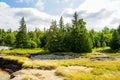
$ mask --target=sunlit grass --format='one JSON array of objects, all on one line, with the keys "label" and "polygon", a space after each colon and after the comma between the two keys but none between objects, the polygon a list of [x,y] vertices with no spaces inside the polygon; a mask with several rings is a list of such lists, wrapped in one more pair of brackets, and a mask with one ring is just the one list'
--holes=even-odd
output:
[{"label": "sunlit grass", "polygon": [[64,80],[120,80],[120,72],[110,72],[108,73],[104,72],[104,69],[102,74],[97,74],[97,75],[91,72],[79,71],[72,71],[66,72],[66,71],[61,69],[57,69],[56,71],[56,75],[63,76],[64,78]]},{"label": "sunlit grass", "polygon": [[2,54],[6,54],[19,55],[24,55],[37,54],[45,54],[50,52],[47,50],[46,50],[39,48],[35,48],[37,49],[19,49],[5,50],[1,50],[0,53]]},{"label": "sunlit grass", "polygon": [[[104,53],[108,55],[116,54],[116,53],[107,53],[103,52],[106,51],[110,49],[111,48],[108,47],[104,48],[99,48],[93,49],[92,53],[88,53],[82,56],[85,57],[89,57],[87,58],[79,59],[79,58],[74,59],[58,60],[30,60],[30,59],[25,57],[11,56],[3,56],[4,59],[11,60],[16,60],[21,63],[21,62],[23,63],[22,67],[25,68],[31,68],[46,69],[50,70],[52,69],[56,69],[56,70],[55,74],[61,76],[65,77],[64,78],[64,80],[120,80],[120,60],[113,60],[97,61],[92,61],[88,58],[90,57],[94,57],[96,52]],[[84,66],[88,68],[92,68],[90,72],[86,72],[85,70],[80,70],[76,71],[76,70],[67,71],[61,68],[58,68],[61,66]],[[117,55],[118,54],[120,53],[117,53]]]},{"label": "sunlit grass", "polygon": [[[59,75],[64,77],[64,80],[120,80],[120,60],[116,60],[100,61],[92,61],[88,59],[75,59],[59,60],[31,60],[25,57],[11,56],[3,56],[4,59],[11,60],[16,60],[21,63],[22,61],[23,65],[22,64],[23,68],[31,68],[46,69],[50,70],[51,69],[56,69],[56,75]],[[88,72],[85,71],[87,70],[80,70],[76,71],[76,70],[67,71],[61,68],[58,67],[62,67],[60,66],[85,66],[87,68],[93,68]]]},{"label": "sunlit grass", "polygon": [[26,78],[22,78],[21,80],[34,80],[32,78],[24,77]]},{"label": "sunlit grass", "polygon": [[32,61],[26,57],[14,56],[2,56],[2,58],[4,58],[6,60],[12,60],[10,61],[14,60],[12,61],[18,61],[18,63],[24,63],[26,61]]},{"label": "sunlit grass", "polygon": [[47,68],[48,67],[55,68],[59,66],[84,66],[89,67],[100,68],[112,71],[119,71],[120,69],[120,60],[106,61],[92,61],[88,59],[73,59],[59,60],[31,60],[25,57],[11,56],[3,56],[4,59],[11,60],[17,60],[19,62],[23,62],[23,67],[38,67],[38,68],[42,67],[46,67]]},{"label": "sunlit grass", "polygon": [[103,53],[109,56],[120,56],[120,51],[115,51],[110,49],[112,48],[109,47],[99,47],[101,48],[96,48],[92,49],[92,52],[90,53],[82,53],[81,56],[84,57],[96,57],[96,55],[94,54],[99,53]]},{"label": "sunlit grass", "polygon": [[115,51],[110,49],[112,48],[109,47],[106,47],[102,48],[95,48],[94,50],[97,52],[104,53],[110,56],[120,56],[120,51]]}]

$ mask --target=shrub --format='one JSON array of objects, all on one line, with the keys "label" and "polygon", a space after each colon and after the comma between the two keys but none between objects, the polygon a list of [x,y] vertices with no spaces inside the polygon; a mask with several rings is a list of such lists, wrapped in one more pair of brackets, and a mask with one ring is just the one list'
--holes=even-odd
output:
[{"label": "shrub", "polygon": [[35,41],[31,40],[30,39],[27,43],[27,47],[30,48],[37,48],[37,43]]}]

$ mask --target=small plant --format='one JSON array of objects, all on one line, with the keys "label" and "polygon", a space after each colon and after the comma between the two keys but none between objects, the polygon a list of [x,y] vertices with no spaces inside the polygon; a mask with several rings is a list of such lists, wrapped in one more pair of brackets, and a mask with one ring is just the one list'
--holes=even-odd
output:
[{"label": "small plant", "polygon": [[108,70],[100,68],[93,68],[91,72],[92,74],[97,75],[101,75],[105,73],[110,72]]},{"label": "small plant", "polygon": [[34,80],[32,78],[24,77],[26,78],[22,78],[21,80]]}]

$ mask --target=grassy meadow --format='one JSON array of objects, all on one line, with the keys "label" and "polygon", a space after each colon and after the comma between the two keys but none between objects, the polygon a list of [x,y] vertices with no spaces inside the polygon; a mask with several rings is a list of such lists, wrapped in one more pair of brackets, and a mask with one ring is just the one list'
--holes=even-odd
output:
[{"label": "grassy meadow", "polygon": [[50,52],[47,50],[42,49],[42,48],[28,49],[23,49],[19,48],[17,49],[5,50],[1,50],[0,53],[3,54],[16,55],[28,55],[41,54],[46,54]]},{"label": "grassy meadow", "polygon": [[[62,60],[30,60],[30,59],[26,57],[14,56],[10,55],[12,56],[2,56],[2,58],[9,60],[16,60],[20,63],[23,63],[22,67],[25,68],[35,68],[39,69],[48,70],[55,69],[55,73],[57,76],[61,76],[65,79],[63,80],[120,80],[120,60],[110,60],[96,61],[98,60],[94,61],[93,61],[88,58],[92,57],[93,57],[93,56],[96,52],[101,53],[103,53],[109,56],[120,56],[120,53],[118,52],[108,53],[109,50],[110,52],[110,48],[108,47],[104,48],[99,48],[93,49],[92,53],[87,53],[83,55],[82,54],[83,58],[70,59]],[[61,68],[62,66],[66,67],[73,66],[82,66],[87,68],[91,68],[92,69],[88,71],[84,70],[72,70],[68,71],[63,68]],[[34,49],[36,50],[31,50],[31,53],[30,50],[22,50],[18,53],[21,54],[22,54],[22,51],[27,54],[35,54],[32,52],[37,51],[34,53],[38,53],[42,50],[40,50]],[[4,54],[10,54],[8,53],[14,54],[16,50],[16,54],[20,49],[15,49],[15,50],[4,50],[3,49],[2,54],[6,53]],[[25,80],[27,79],[22,79]],[[14,53],[11,53],[12,52]]]}]

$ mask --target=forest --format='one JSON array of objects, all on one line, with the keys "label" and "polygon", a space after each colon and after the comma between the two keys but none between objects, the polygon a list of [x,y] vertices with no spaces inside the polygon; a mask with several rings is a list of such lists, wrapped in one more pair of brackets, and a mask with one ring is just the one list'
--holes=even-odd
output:
[{"label": "forest", "polygon": [[10,46],[14,48],[41,48],[49,50],[51,52],[71,52],[80,53],[91,52],[93,48],[105,47],[110,46],[112,50],[120,51],[120,26],[118,26],[118,29],[109,29],[108,27],[104,27],[104,29],[100,31],[94,31],[94,29],[90,30],[87,30],[86,26],[86,22],[81,18],[79,18],[79,16],[76,11],[73,16],[72,23],[70,24],[71,23],[64,24],[64,19],[61,15],[61,17],[58,23],[54,20],[52,20],[50,28],[43,31],[37,28],[33,31],[29,31],[28,32],[27,27],[24,17],[20,20],[20,25],[18,30],[17,31],[13,31],[10,29],[6,31],[4,29],[0,29],[0,45],[3,46]]}]

